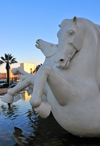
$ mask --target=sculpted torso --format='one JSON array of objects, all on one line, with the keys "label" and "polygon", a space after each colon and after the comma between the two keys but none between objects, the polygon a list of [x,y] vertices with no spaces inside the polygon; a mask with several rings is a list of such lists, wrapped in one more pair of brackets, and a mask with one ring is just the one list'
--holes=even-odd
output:
[{"label": "sculpted torso", "polygon": [[[47,43],[41,40],[37,40],[37,44],[36,47],[40,49],[46,57],[44,64],[39,70],[37,74],[35,79],[29,84],[23,79],[25,86],[22,87],[25,87],[30,85],[34,88],[34,92],[32,89],[32,97],[30,100],[31,105],[37,110],[37,113],[41,108],[41,112],[45,106],[50,113],[50,108],[58,123],[66,130],[70,132],[75,135],[82,136],[87,136],[91,137],[96,136],[100,136],[100,94],[98,84],[98,77],[97,73],[98,67],[100,44],[99,46],[100,35],[99,28],[97,25],[86,19],[73,17],[73,19],[66,19],[61,23],[59,32],[57,33],[58,39],[58,45]],[[14,95],[14,93],[19,91],[17,87],[13,91],[9,90],[8,93],[10,95]],[[42,96],[44,93],[47,97],[48,103],[42,101]],[[24,78],[27,79],[28,74]],[[44,111],[41,113],[46,113]],[[51,48],[51,53],[50,51]]]}]

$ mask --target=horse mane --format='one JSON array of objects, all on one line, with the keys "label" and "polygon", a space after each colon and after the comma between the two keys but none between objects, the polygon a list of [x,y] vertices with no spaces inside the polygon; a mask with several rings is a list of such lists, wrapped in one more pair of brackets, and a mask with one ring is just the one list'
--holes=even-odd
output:
[{"label": "horse mane", "polygon": [[[92,26],[95,30],[96,31],[99,38],[100,38],[100,25],[96,24],[89,20],[84,18],[79,18],[79,20],[82,20],[84,22],[88,22],[88,24]],[[97,70],[97,82],[99,86],[100,84],[100,45],[98,45],[98,57]],[[98,41],[99,43],[99,40]]]},{"label": "horse mane", "polygon": [[96,25],[99,29],[100,31],[100,25],[96,24]]},{"label": "horse mane", "polygon": [[[97,33],[98,41],[99,44],[100,32],[100,25],[93,23],[92,21],[85,18],[75,18],[76,23],[80,25],[83,23],[88,26],[91,27],[91,31],[93,27],[93,30]],[[98,56],[97,70],[97,82],[99,86],[100,84],[100,46],[98,43],[98,55],[97,58]],[[61,26],[63,26],[69,22],[69,21],[73,21],[74,17],[73,19],[66,19],[62,21]]]}]

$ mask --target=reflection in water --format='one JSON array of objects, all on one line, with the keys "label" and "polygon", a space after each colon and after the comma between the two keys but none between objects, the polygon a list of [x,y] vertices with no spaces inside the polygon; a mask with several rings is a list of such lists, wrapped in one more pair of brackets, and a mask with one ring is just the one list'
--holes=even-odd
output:
[{"label": "reflection in water", "polygon": [[20,95],[22,99],[26,101],[30,100],[31,96],[32,95],[27,95],[29,94],[25,91],[26,92],[22,92]]},{"label": "reflection in water", "polygon": [[70,134],[61,127],[59,125],[53,117],[52,113],[47,119],[43,119],[37,116],[36,112],[32,110],[28,100],[26,101],[28,102],[24,101],[27,99],[30,99],[29,97],[27,98],[27,94],[22,93],[22,99],[26,99],[24,100],[19,100],[11,105],[11,108],[8,108],[7,104],[2,102],[0,99],[0,146],[20,146],[18,145],[33,146],[100,146],[100,138],[81,138],[74,136]]},{"label": "reflection in water", "polygon": [[6,118],[16,117],[17,116],[16,113],[18,110],[18,106],[14,105],[13,104],[10,108],[6,105],[1,105],[0,108],[1,113],[6,116],[8,117]]}]

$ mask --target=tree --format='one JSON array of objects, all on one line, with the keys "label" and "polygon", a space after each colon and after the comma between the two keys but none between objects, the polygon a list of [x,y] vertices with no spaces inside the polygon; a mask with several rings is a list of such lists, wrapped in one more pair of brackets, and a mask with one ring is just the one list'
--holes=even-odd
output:
[{"label": "tree", "polygon": [[6,63],[7,77],[7,83],[9,84],[10,83],[9,78],[9,74],[10,64],[17,63],[16,58],[12,58],[14,57],[10,54],[5,54],[5,57],[0,57],[1,61],[0,59],[0,65],[4,63]]},{"label": "tree", "polygon": [[39,65],[38,64],[33,72],[34,73],[36,73],[41,66],[42,64]]}]

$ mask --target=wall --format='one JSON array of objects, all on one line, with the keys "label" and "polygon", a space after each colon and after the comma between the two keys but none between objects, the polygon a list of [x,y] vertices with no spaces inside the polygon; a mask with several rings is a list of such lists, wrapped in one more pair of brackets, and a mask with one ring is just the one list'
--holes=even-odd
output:
[{"label": "wall", "polygon": [[29,73],[32,73],[33,72],[35,68],[34,63],[20,63],[20,67],[25,71]]}]

